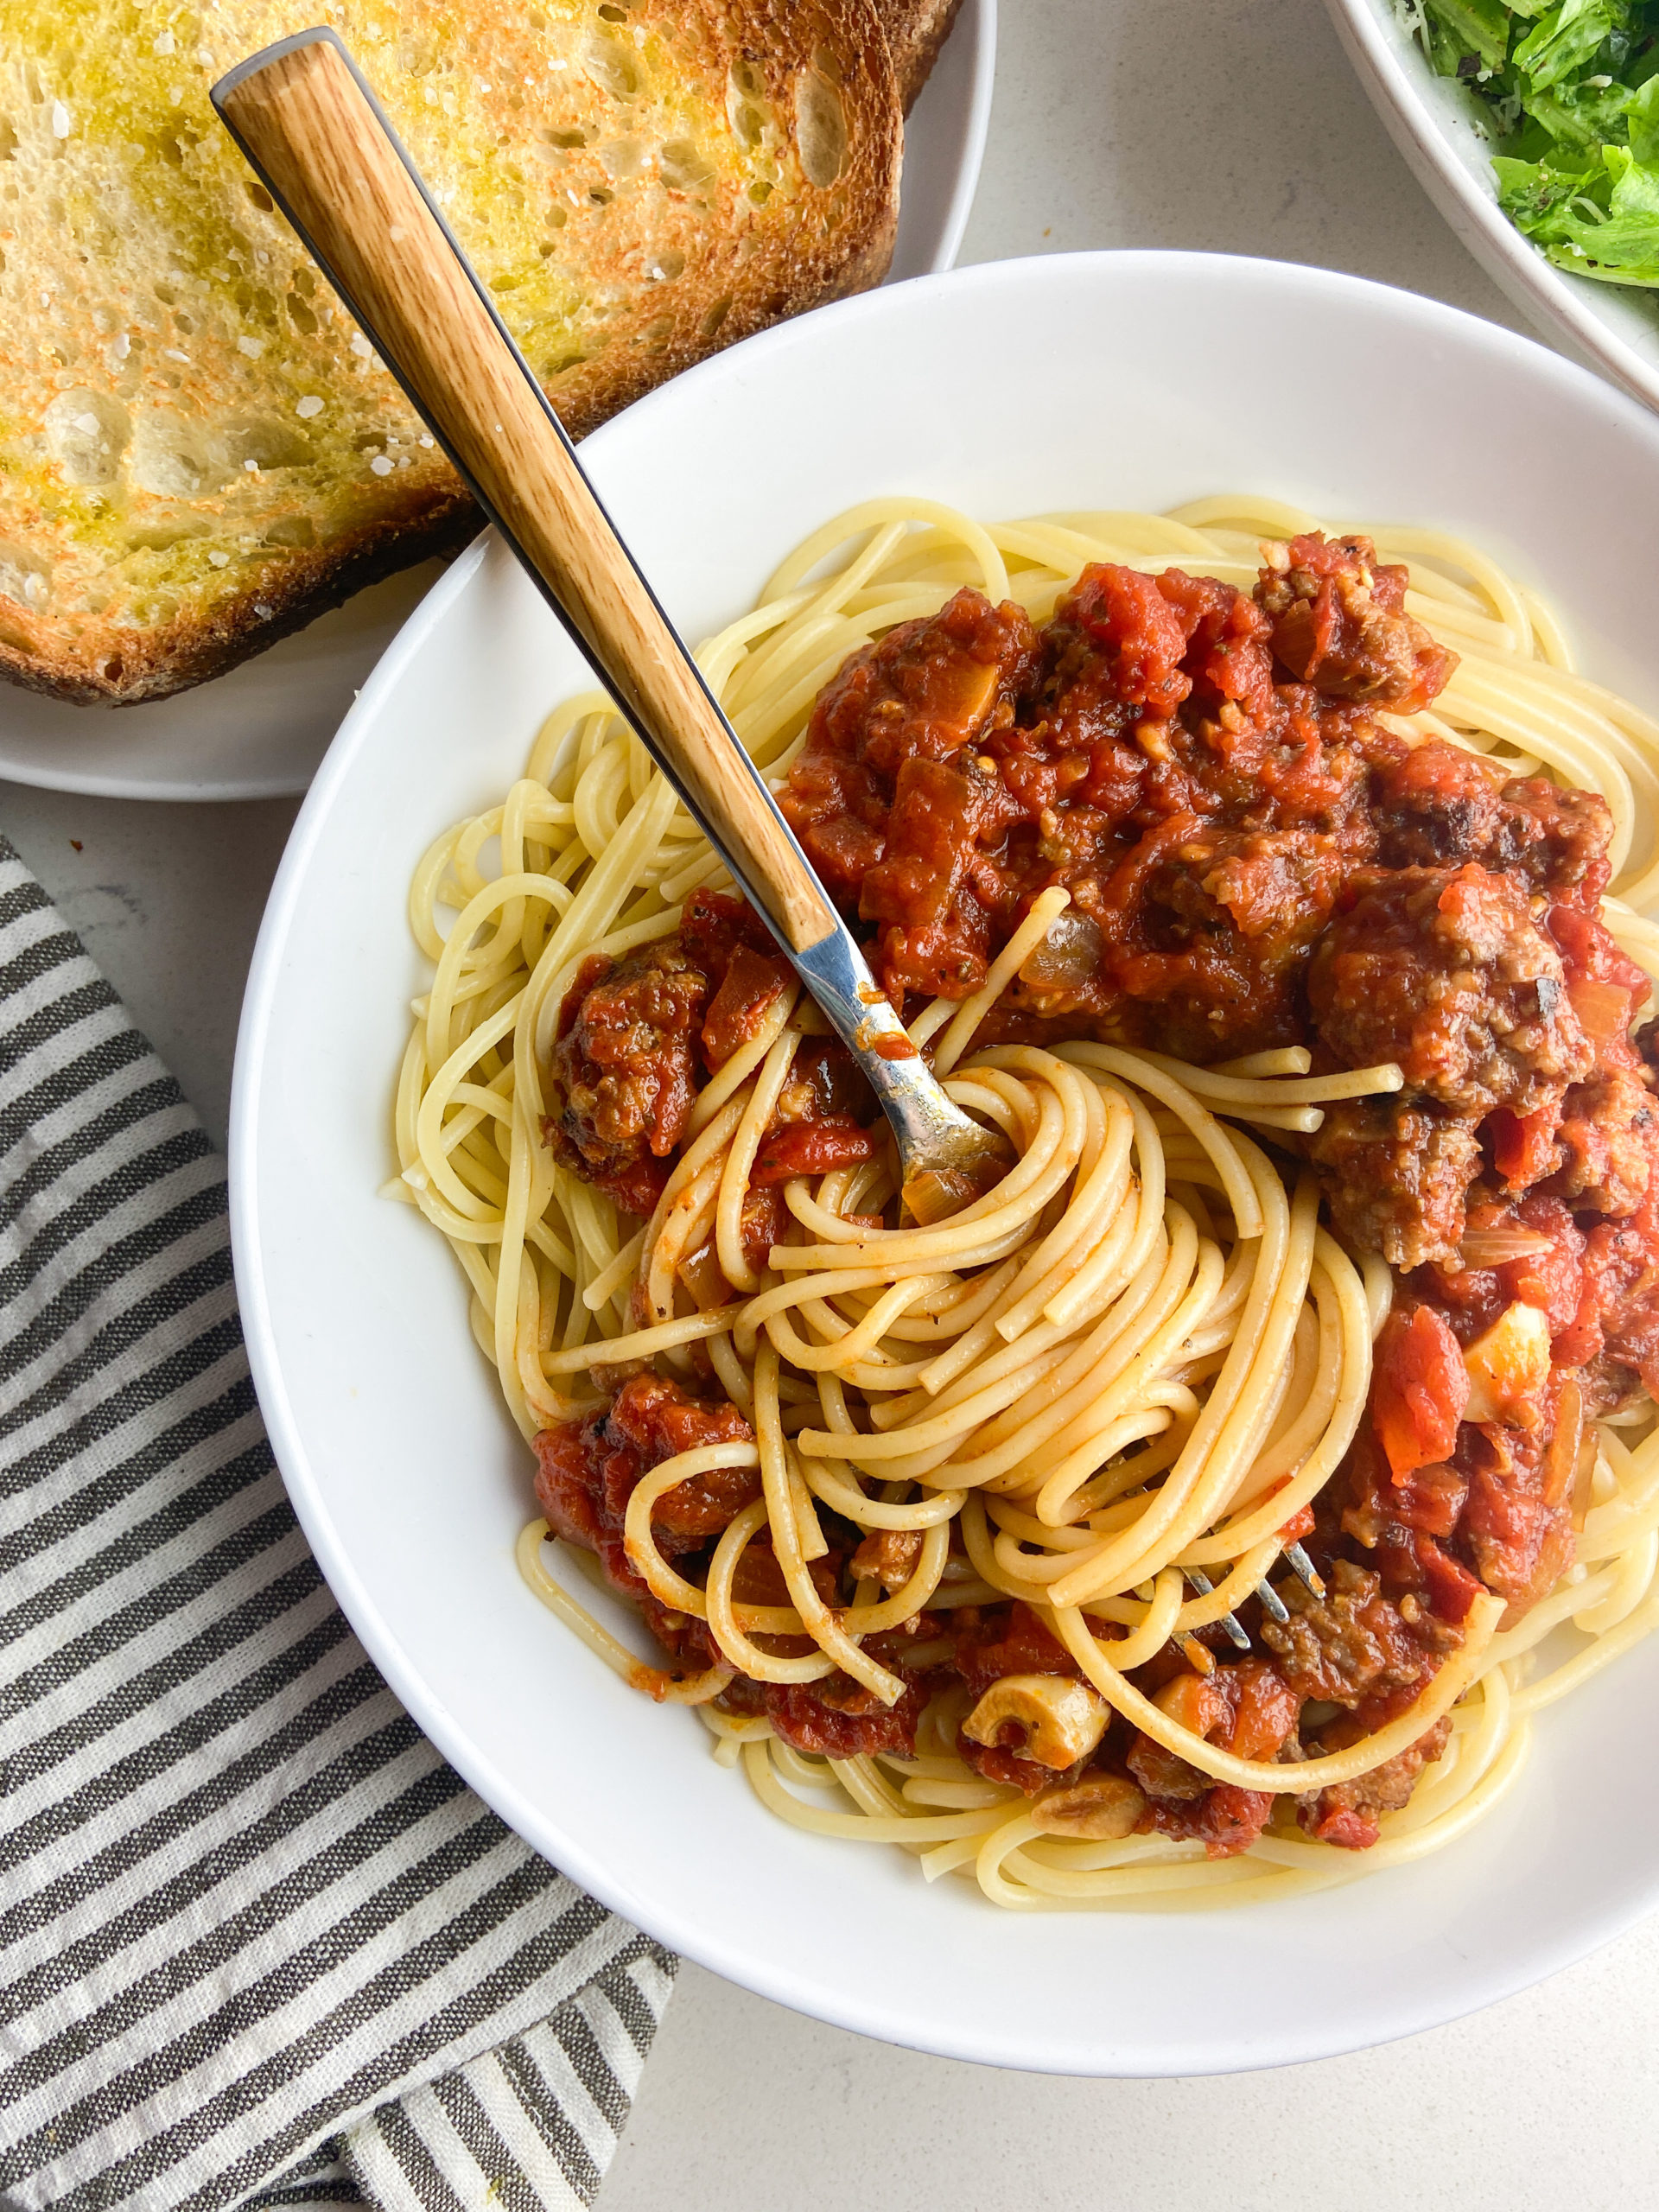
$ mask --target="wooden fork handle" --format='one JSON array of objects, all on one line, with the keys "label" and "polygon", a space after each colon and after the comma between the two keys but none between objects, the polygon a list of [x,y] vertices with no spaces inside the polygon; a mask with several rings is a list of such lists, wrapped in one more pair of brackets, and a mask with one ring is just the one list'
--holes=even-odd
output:
[{"label": "wooden fork handle", "polygon": [[238,143],[486,509],[522,557],[739,880],[795,951],[820,944],[836,925],[835,914],[767,791],[616,532],[540,388],[366,86],[333,31],[312,30],[277,42],[235,67],[213,88],[213,103]]}]

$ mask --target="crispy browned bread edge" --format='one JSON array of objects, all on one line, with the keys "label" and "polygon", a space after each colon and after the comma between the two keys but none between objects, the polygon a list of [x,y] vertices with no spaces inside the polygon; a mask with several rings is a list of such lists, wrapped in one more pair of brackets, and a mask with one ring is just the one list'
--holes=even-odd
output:
[{"label": "crispy browned bread edge", "polygon": [[962,5],[962,0],[888,0],[883,10],[885,27],[904,115],[907,116],[931,73]]},{"label": "crispy browned bread edge", "polygon": [[478,531],[483,518],[458,486],[454,495],[423,503],[423,512],[405,520],[391,516],[284,568],[280,583],[228,603],[219,619],[192,617],[169,627],[124,637],[118,652],[119,675],[105,682],[77,666],[51,671],[0,640],[0,675],[24,689],[75,704],[109,707],[136,705],[168,697],[230,671],[371,585],[434,556],[454,554]]}]

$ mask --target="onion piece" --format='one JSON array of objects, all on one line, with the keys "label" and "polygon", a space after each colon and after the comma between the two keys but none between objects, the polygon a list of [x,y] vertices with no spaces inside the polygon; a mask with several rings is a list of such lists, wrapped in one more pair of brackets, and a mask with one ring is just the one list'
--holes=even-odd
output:
[{"label": "onion piece", "polygon": [[1599,1042],[1608,1042],[1624,1034],[1630,1027],[1631,1011],[1630,994],[1626,988],[1604,980],[1586,978],[1574,981],[1569,988],[1569,1000],[1586,1035]]},{"label": "onion piece", "polygon": [[1020,982],[1041,993],[1071,988],[1090,981],[1097,972],[1103,945],[1103,934],[1093,918],[1073,911],[1057,915],[1046,935],[1027,956],[1019,971]]},{"label": "onion piece", "polygon": [[1545,1255],[1554,1249],[1552,1238],[1542,1233],[1522,1229],[1498,1228],[1467,1230],[1459,1247],[1459,1256],[1466,1268],[1490,1269],[1514,1261]]}]

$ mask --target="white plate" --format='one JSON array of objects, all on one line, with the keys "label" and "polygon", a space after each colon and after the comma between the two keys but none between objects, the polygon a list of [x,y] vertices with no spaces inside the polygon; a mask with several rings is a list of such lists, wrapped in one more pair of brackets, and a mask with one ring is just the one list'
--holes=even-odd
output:
[{"label": "white plate", "polygon": [[[698,1721],[630,1693],[520,1586],[512,1544],[531,1505],[531,1463],[468,1332],[459,1270],[419,1216],[374,1196],[390,1169],[390,1099],[422,968],[404,921],[407,878],[433,834],[508,787],[547,709],[588,680],[554,619],[499,543],[476,544],[430,594],[350,714],[302,808],[261,933],[241,1029],[232,1109],[232,1219],[242,1308],[260,1400],[297,1510],[337,1596],[401,1698],[480,1793],[540,1851],[663,1941],[760,1993],[868,2034],[971,2059],[1079,2074],[1200,2073],[1317,2057],[1431,2025],[1520,1987],[1594,1945],[1659,1899],[1659,1764],[1630,1752],[1659,1713],[1659,1643],[1641,1650],[1541,1723],[1533,1766],[1484,1828],[1437,1858],[1322,1896],[1211,1916],[1007,1916],[954,1881],[930,1889],[899,1853],[815,1839],[778,1824],[710,1756]],[[744,610],[778,559],[811,527],[854,500],[902,490],[992,517],[1085,506],[1158,507],[1222,488],[1272,493],[1335,517],[1404,517],[1474,535],[1563,607],[1589,667],[1656,707],[1647,535],[1659,505],[1659,425],[1609,387],[1529,342],[1417,297],[1308,269],[1212,257],[1126,252],[984,265],[836,306],[753,340],[669,385],[595,435],[585,454],[607,504],[682,628],[696,639]]]},{"label": "white plate", "polygon": [[1607,284],[1560,270],[1515,227],[1498,206],[1491,165],[1493,143],[1476,97],[1454,81],[1438,76],[1396,13],[1395,0],[1327,0],[1328,10],[1362,82],[1399,150],[1459,237],[1515,306],[1548,338],[1598,369],[1652,407],[1659,408],[1659,297],[1649,290]]},{"label": "white plate", "polygon": [[[253,799],[303,791],[357,690],[442,569],[429,562],[368,590],[219,679],[163,702],[113,711],[70,706],[0,682],[0,778],[42,787],[116,797],[178,801]],[[984,150],[995,70],[996,0],[964,0],[957,23],[907,122],[899,224],[888,283],[951,268],[968,221]]]},{"label": "white plate", "polygon": [[954,265],[968,222],[981,168],[990,117],[995,60],[997,0],[963,0],[957,21],[906,122],[899,226],[887,283],[950,270]]}]

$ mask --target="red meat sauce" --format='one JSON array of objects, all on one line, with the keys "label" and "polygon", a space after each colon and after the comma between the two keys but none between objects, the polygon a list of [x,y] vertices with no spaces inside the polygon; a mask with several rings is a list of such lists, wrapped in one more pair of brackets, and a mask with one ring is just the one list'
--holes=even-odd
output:
[{"label": "red meat sauce", "polygon": [[[635,1215],[649,1215],[664,1186],[700,1086],[758,1033],[785,985],[785,969],[763,925],[742,901],[700,890],[691,894],[677,931],[616,963],[595,955],[581,963],[562,1007],[550,1070],[562,1110],[543,1119],[543,1135],[563,1163]],[[871,1158],[878,1146],[865,1125],[875,1116],[874,1099],[846,1051],[832,1040],[810,1039],[799,1049],[751,1175],[745,1247],[760,1260],[782,1230],[781,1186],[793,1176],[822,1173]]]},{"label": "red meat sauce", "polygon": [[[1295,1765],[1387,1725],[1422,1694],[1484,1588],[1518,1618],[1570,1563],[1587,1479],[1586,1421],[1659,1385],[1659,1140],[1649,1066],[1629,1034],[1649,988],[1599,921],[1610,823],[1599,798],[1532,779],[1502,782],[1476,757],[1434,741],[1411,747],[1376,718],[1430,702],[1452,663],[1404,610],[1405,570],[1380,566],[1366,540],[1295,539],[1247,594],[1180,573],[1086,569],[1044,628],[969,590],[853,657],[820,696],[782,804],[829,889],[865,930],[873,967],[896,1005],[969,994],[1041,888],[1064,883],[1072,901],[980,1037],[1153,1043],[1201,1062],[1304,1042],[1321,1071],[1397,1060],[1402,1092],[1333,1106],[1307,1147],[1339,1235],[1396,1269],[1396,1302],[1377,1345],[1370,1414],[1300,1535],[1327,1586],[1321,1599],[1287,1577],[1287,1624],[1241,1608],[1253,1654],[1237,1660],[1214,1630],[1207,1675],[1169,1648],[1133,1680],[1190,1728],[1243,1757]],[[564,1005],[552,1072],[563,1105],[546,1134],[563,1161],[637,1215],[656,1203],[700,1084],[758,1030],[785,978],[765,930],[738,902],[698,893],[675,938],[580,973]],[[791,1687],[735,1681],[721,1698],[810,1752],[908,1751],[926,1700],[950,1688],[974,1700],[1002,1675],[1077,1672],[1038,1617],[1017,1604],[925,1615],[871,1645],[907,1688],[890,1711],[844,1676]],[[738,1411],[645,1375],[626,1382],[609,1411],[537,1438],[538,1493],[555,1531],[592,1548],[683,1670],[715,1657],[702,1624],[663,1611],[626,1561],[621,1515],[639,1473],[690,1444],[749,1433]],[[1273,1797],[1216,1784],[1116,1718],[1086,1765],[1060,1775],[1021,1756],[1020,1732],[958,1747],[976,1770],[1036,1795],[1106,1775],[1138,1794],[1137,1825],[1230,1853],[1260,1834]],[[744,1230],[757,1262],[785,1230],[781,1184],[874,1154],[874,1103],[839,1047],[808,1041],[759,1154]],[[1446,1725],[1358,1782],[1297,1797],[1301,1827],[1331,1843],[1364,1848],[1446,1740]],[[759,1478],[727,1471],[680,1484],[655,1507],[656,1540],[690,1578]],[[831,1605],[881,1566],[876,1541],[823,1515],[830,1551],[812,1570]],[[1497,1402],[1471,1378],[1506,1337],[1530,1349]],[[787,1602],[764,1540],[745,1554],[742,1599]]]},{"label": "red meat sauce", "polygon": [[[980,1041],[1078,1039],[1154,1045],[1200,1062],[1305,1043],[1323,1071],[1396,1060],[1407,1078],[1401,1093],[1334,1105],[1309,1147],[1339,1231],[1400,1268],[1455,1264],[1474,1187],[1557,1189],[1579,1211],[1628,1220],[1647,1186],[1650,1084],[1624,1033],[1648,990],[1599,922],[1610,823],[1601,799],[1536,779],[1501,781],[1478,756],[1438,741],[1411,747],[1376,718],[1429,703],[1454,664],[1405,609],[1406,570],[1378,563],[1369,541],[1313,536],[1279,550],[1250,594],[1171,569],[1158,577],[1103,563],[1085,569],[1040,631],[1019,607],[963,589],[935,617],[901,625],[851,658],[820,695],[781,803],[826,885],[862,931],[876,976],[903,1012],[930,995],[967,996],[1043,888],[1063,884],[1072,901],[982,1030]],[[655,1204],[700,1081],[754,1032],[783,976],[761,925],[734,901],[694,897],[677,936],[580,973],[565,1004],[553,1071],[563,1109],[550,1126],[561,1156],[636,1214]],[[874,1113],[844,1095],[783,1109],[797,1134],[763,1159],[755,1184],[861,1156],[852,1125]]]},{"label": "red meat sauce", "polygon": [[[1371,1731],[1405,1708],[1459,1637],[1455,1624],[1408,1599],[1398,1605],[1384,1593],[1380,1575],[1340,1557],[1326,1557],[1332,1587],[1323,1602],[1289,1584],[1292,1620],[1283,1630],[1246,1609],[1263,1656],[1217,1665],[1204,1677],[1169,1649],[1129,1678],[1184,1725],[1245,1758],[1287,1761],[1286,1788],[1294,1792],[1294,1763]],[[803,1751],[835,1757],[914,1751],[918,1723],[931,1697],[957,1689],[964,1715],[995,1681],[1011,1675],[1078,1675],[1075,1662],[1033,1611],[1017,1603],[919,1614],[865,1647],[906,1685],[891,1708],[842,1674],[805,1684],[765,1684],[738,1676],[719,1697],[721,1708],[740,1715],[764,1714],[779,1736]],[[719,1656],[705,1624],[658,1601],[628,1559],[623,1535],[628,1498],[644,1473],[683,1450],[752,1436],[740,1412],[650,1373],[625,1381],[610,1408],[543,1432],[536,1440],[537,1497],[553,1533],[596,1554],[610,1586],[637,1605],[673,1665],[684,1675],[708,1669]],[[1090,1758],[1059,1771],[1021,1756],[1022,1732],[1013,1725],[991,1745],[958,1735],[960,1753],[979,1773],[1036,1796],[1107,1778],[1133,1786],[1139,1828],[1202,1842],[1214,1856],[1242,1851],[1262,1832],[1273,1795],[1219,1785],[1117,1718]],[[653,1541],[688,1580],[699,1581],[721,1531],[760,1491],[758,1474],[741,1468],[692,1476],[664,1493],[652,1509]],[[1376,1840],[1376,1814],[1405,1800],[1416,1773],[1445,1739],[1440,1730],[1374,1777],[1301,1798],[1297,1815],[1309,1833],[1356,1848]],[[810,1569],[827,1604],[847,1603],[854,1582],[868,1575],[896,1588],[912,1567],[914,1547],[890,1535],[871,1538],[824,1512],[828,1551]],[[782,1572],[763,1536],[745,1550],[734,1589],[741,1604],[788,1605]],[[812,1649],[806,1637],[760,1636],[761,1647],[786,1656]],[[1304,1726],[1308,1701],[1338,1716]]]},{"label": "red meat sauce", "polygon": [[[691,1396],[674,1382],[642,1373],[625,1381],[608,1408],[543,1431],[535,1440],[537,1497],[553,1533],[594,1554],[610,1586],[639,1607],[654,1636],[678,1669],[701,1672],[715,1663],[719,1652],[703,1622],[661,1605],[627,1558],[623,1530],[628,1500],[644,1472],[700,1445],[753,1440],[750,1425],[732,1404]],[[868,1638],[865,1648],[907,1681],[906,1695],[890,1709],[845,1675],[807,1685],[763,1685],[739,1676],[720,1700],[729,1711],[766,1713],[779,1732],[804,1750],[842,1755],[913,1747],[915,1729],[938,1670],[910,1667],[905,1655],[932,1635],[936,1624],[920,1615],[901,1632]],[[762,1490],[758,1471],[735,1468],[691,1477],[666,1491],[652,1510],[652,1541],[687,1580],[700,1581],[720,1533]],[[774,1555],[764,1535],[746,1548],[733,1586],[737,1603],[785,1606],[791,1602]],[[843,1527],[810,1570],[826,1602],[836,1602],[843,1580],[877,1562],[857,1559],[860,1534]],[[811,1651],[810,1638],[759,1636],[760,1648],[785,1656]]]}]

